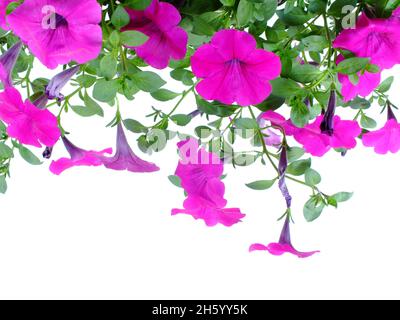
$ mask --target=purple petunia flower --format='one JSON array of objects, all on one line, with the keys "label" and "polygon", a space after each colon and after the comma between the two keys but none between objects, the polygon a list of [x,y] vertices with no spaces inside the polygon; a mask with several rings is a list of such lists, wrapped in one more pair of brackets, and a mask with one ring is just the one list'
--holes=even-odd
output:
[{"label": "purple petunia flower", "polygon": [[257,251],[267,251],[271,254],[276,256],[280,256],[286,253],[290,253],[300,258],[307,258],[319,252],[319,251],[300,252],[294,248],[291,242],[290,227],[290,219],[289,214],[286,218],[280,237],[279,242],[274,242],[267,245],[259,244],[255,244],[251,245],[249,250],[250,252]]},{"label": "purple petunia flower", "polygon": [[12,31],[25,42],[33,54],[46,66],[51,69],[55,69],[59,65],[69,64],[72,60],[82,64],[94,59],[99,55],[102,45],[102,31],[99,25],[102,17],[101,6],[96,0],[87,0],[83,1],[79,0],[25,0],[22,4],[15,9],[7,18],[8,23]]},{"label": "purple petunia flower", "polygon": [[160,169],[154,164],[141,159],[134,153],[129,145],[121,123],[119,123],[117,127],[117,144],[116,153],[113,157],[109,158],[104,158],[103,161],[104,164],[107,168],[120,171],[125,170],[132,172],[154,172]]},{"label": "purple petunia flower", "polygon": [[195,219],[203,219],[207,226],[213,226],[220,224],[227,226],[231,226],[241,221],[244,216],[238,208],[225,208],[228,202],[224,199],[225,187],[221,179],[223,172],[223,165],[221,161],[215,154],[207,152],[204,148],[199,148],[199,143],[192,138],[185,141],[181,141],[178,145],[181,159],[176,170],[176,175],[180,178],[182,186],[187,194],[187,198],[184,202],[184,209],[172,209],[172,215],[183,213],[191,215]]},{"label": "purple petunia flower", "polygon": [[77,147],[73,144],[64,136],[62,139],[66,149],[70,155],[70,158],[62,158],[58,160],[52,162],[49,169],[54,174],[59,175],[66,170],[73,167],[78,166],[102,166],[105,154],[111,154],[113,149],[109,148],[100,151],[87,151]]},{"label": "purple petunia flower", "polygon": [[12,72],[13,70],[19,55],[22,47],[22,44],[23,43],[19,42],[14,45],[6,52],[0,57],[0,81],[3,83],[4,87],[11,87],[13,86],[12,79]]},{"label": "purple petunia flower", "polygon": [[60,101],[64,99],[64,96],[60,93],[63,88],[79,70],[80,66],[75,66],[73,67],[65,70],[58,74],[50,80],[49,84],[46,87],[46,94],[49,100],[50,99],[56,99]]},{"label": "purple petunia flower", "polygon": [[143,11],[133,10],[128,8],[127,11],[131,19],[130,24],[123,29],[126,30],[135,30],[143,33],[150,38],[142,45],[137,47],[133,47],[139,57],[143,59],[146,63],[155,68],[159,69],[163,69],[167,67],[170,59],[180,60],[184,58],[187,50],[188,36],[185,30],[178,26],[181,20],[179,12],[174,6],[168,3],[153,0],[149,7]]},{"label": "purple petunia flower", "polygon": [[16,89],[10,87],[5,89],[5,91],[0,93],[0,119],[8,124],[7,133],[10,137],[17,139],[20,143],[30,145],[36,147],[41,147],[43,143],[46,146],[53,146],[58,140],[60,136],[60,131],[58,127],[57,119],[49,110],[41,110],[38,108],[27,99],[24,103],[20,94]]},{"label": "purple petunia flower", "polygon": [[370,58],[372,64],[376,64],[382,69],[390,69],[395,65],[400,63],[400,25],[397,19],[369,19],[366,14],[362,14],[362,15],[357,22],[356,29],[346,29],[342,31],[333,43],[335,48],[345,49],[353,52],[358,57]]},{"label": "purple petunia flower", "polygon": [[270,95],[272,90],[272,86],[269,82],[279,76],[281,71],[281,65],[280,58],[273,53],[262,49],[257,49],[257,43],[253,36],[247,32],[230,29],[217,32],[212,38],[210,43],[200,46],[191,58],[192,70],[196,77],[203,79],[196,87],[199,94],[206,100],[215,100],[229,105],[235,102],[242,106],[254,105],[260,103]]}]

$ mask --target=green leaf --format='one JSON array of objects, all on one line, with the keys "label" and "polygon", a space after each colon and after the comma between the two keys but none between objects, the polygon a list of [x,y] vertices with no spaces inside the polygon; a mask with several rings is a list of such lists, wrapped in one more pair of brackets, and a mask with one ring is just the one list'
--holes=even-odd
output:
[{"label": "green leaf", "polygon": [[234,5],[236,1],[237,0],[220,0],[221,3],[225,6],[230,7],[234,6]]},{"label": "green leaf", "polygon": [[377,91],[382,92],[380,93],[385,93],[390,90],[391,87],[393,83],[394,79],[394,77],[392,76],[383,81],[377,89]]},{"label": "green leaf", "polygon": [[100,117],[104,117],[104,112],[100,105],[95,101],[86,93],[85,92],[84,100],[85,106],[95,115],[99,115]]},{"label": "green leaf", "polygon": [[199,126],[195,128],[195,132],[198,137],[202,139],[205,139],[211,136],[212,132],[212,129],[206,126]]},{"label": "green leaf", "polygon": [[143,45],[149,38],[148,36],[138,31],[132,30],[128,30],[130,31],[126,31],[122,32],[120,36],[122,44],[128,47],[135,47]]},{"label": "green leaf", "polygon": [[0,178],[0,192],[1,194],[5,194],[7,190],[7,186],[6,177],[3,175],[1,175]]},{"label": "green leaf", "polygon": [[341,17],[346,14],[347,14],[347,12],[343,13],[343,8],[346,6],[351,6],[355,8],[357,4],[357,0],[335,0],[329,9],[328,12],[329,15],[332,15],[336,17]]},{"label": "green leaf", "polygon": [[305,171],[305,183],[310,186],[314,186],[319,184],[321,182],[321,178],[320,174],[316,171],[310,168]]},{"label": "green leaf", "polygon": [[304,83],[310,83],[316,80],[320,77],[321,73],[321,71],[316,67],[309,64],[303,64],[305,65],[298,64],[294,64],[296,65],[293,65],[292,69],[289,75],[290,78],[298,82]]},{"label": "green leaf", "polygon": [[377,126],[377,122],[373,119],[363,114],[361,118],[361,126],[366,129],[372,129],[376,127]]},{"label": "green leaf", "polygon": [[246,184],[247,187],[254,190],[266,190],[272,187],[274,184],[276,180],[277,179],[272,179],[274,180],[263,180],[255,181],[251,183]]},{"label": "green leaf", "polygon": [[291,175],[298,176],[299,176],[303,175],[306,171],[308,169],[311,167],[311,160],[310,158],[305,160],[300,160],[292,162],[287,168],[286,172]]},{"label": "green leaf", "polygon": [[297,160],[301,158],[305,153],[304,149],[299,147],[291,147],[291,148],[287,150],[287,154],[288,162],[292,162]]},{"label": "green leaf", "polygon": [[169,181],[174,185],[177,187],[182,188],[181,184],[181,180],[180,177],[179,177],[175,175],[171,175],[169,176],[168,177]]},{"label": "green leaf", "polygon": [[166,89],[160,89],[156,91],[151,93],[151,96],[155,99],[159,101],[165,102],[166,101],[172,100],[180,96],[181,95],[180,93],[176,93]]},{"label": "green leaf", "polygon": [[173,122],[179,126],[185,126],[190,123],[190,122],[192,119],[192,117],[184,114],[177,114],[170,117],[170,118]]},{"label": "green leaf", "polygon": [[136,120],[132,119],[126,119],[122,121],[126,129],[134,133],[146,133],[148,130],[148,128]]},{"label": "green leaf", "polygon": [[42,163],[37,156],[33,154],[30,150],[25,147],[21,145],[18,146],[18,147],[21,157],[27,162],[32,165],[41,165]]},{"label": "green leaf", "polygon": [[320,217],[324,208],[325,208],[325,204],[322,202],[316,201],[316,197],[311,197],[305,204],[303,209],[303,213],[306,220],[306,221],[311,222],[315,220]]},{"label": "green leaf", "polygon": [[307,22],[307,21],[311,19],[312,15],[311,14],[307,14],[304,10],[299,7],[294,7],[293,9],[289,11],[283,10],[279,10],[276,12],[280,20],[286,24],[287,25],[292,26],[296,26],[301,25]]},{"label": "green leaf", "polygon": [[143,72],[139,72],[132,75],[132,80],[135,85],[141,90],[143,91],[152,93],[156,91],[166,84],[166,82],[156,73],[148,71],[141,71]]},{"label": "green leaf", "polygon": [[310,119],[310,111],[308,107],[302,102],[294,104],[291,108],[291,113],[290,117],[293,124],[298,127],[302,128],[307,125]]},{"label": "green leaf", "polygon": [[96,81],[96,77],[95,77],[88,75],[81,75],[77,77],[77,80],[80,85],[81,86],[85,88],[90,88]]},{"label": "green leaf", "polygon": [[347,75],[356,73],[364,69],[369,63],[370,59],[368,58],[364,58],[352,57],[354,58],[349,58],[339,63],[336,69],[337,72],[343,74],[347,74]]},{"label": "green leaf", "polygon": [[321,52],[326,48],[329,46],[328,40],[327,40],[325,36],[312,35],[302,39],[301,43],[306,51],[317,52]]},{"label": "green leaf", "polygon": [[129,15],[122,5],[119,5],[114,12],[111,18],[111,21],[114,26],[118,29],[119,29],[129,24],[130,20],[130,16]]},{"label": "green leaf", "polygon": [[326,12],[327,5],[327,1],[325,0],[310,0],[310,2],[308,8],[311,13],[321,14],[325,12]]},{"label": "green leaf", "polygon": [[102,79],[97,82],[96,83],[93,90],[93,97],[97,100],[103,102],[110,102],[115,99],[119,86],[118,82],[116,80],[108,81],[104,79]]},{"label": "green leaf", "polygon": [[345,202],[352,198],[353,194],[354,193],[344,192],[340,192],[335,194],[331,197],[334,199],[339,203],[340,202]]},{"label": "green leaf", "polygon": [[126,4],[127,4],[128,7],[137,10],[143,10],[150,6],[150,5],[152,2],[152,0],[128,0]]},{"label": "green leaf", "polygon": [[0,158],[5,159],[11,158],[13,156],[13,152],[12,149],[3,143],[0,143]]},{"label": "green leaf", "polygon": [[202,112],[208,115],[215,115],[221,117],[226,117],[230,116],[235,113],[235,111],[239,108],[236,106],[228,106],[217,102],[213,102],[211,103],[201,98],[200,96],[196,95],[196,101],[198,109]]},{"label": "green leaf", "polygon": [[101,75],[107,79],[107,80],[111,80],[115,75],[117,71],[117,60],[111,55],[107,55],[102,58],[100,62],[100,67]]},{"label": "green leaf", "polygon": [[294,81],[290,79],[282,78],[278,78],[271,81],[271,84],[273,88],[272,94],[279,97],[286,98],[300,94],[303,92],[303,89]]},{"label": "green leaf", "polygon": [[250,118],[238,118],[240,119],[236,119],[234,123],[238,130],[239,129],[259,129],[258,124],[254,119]]},{"label": "green leaf", "polygon": [[254,8],[252,3],[251,3],[247,0],[240,0],[237,11],[237,19],[239,26],[244,26],[248,24],[253,16],[253,10]]}]

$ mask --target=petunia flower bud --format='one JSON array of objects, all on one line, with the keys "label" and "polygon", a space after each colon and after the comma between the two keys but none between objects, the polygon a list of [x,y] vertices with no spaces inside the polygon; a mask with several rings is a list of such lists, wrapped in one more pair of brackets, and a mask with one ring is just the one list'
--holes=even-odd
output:
[{"label": "petunia flower bud", "polygon": [[333,90],[331,92],[327,110],[325,111],[323,121],[322,121],[320,126],[321,132],[330,136],[334,135],[333,134],[334,128],[334,119],[336,107],[336,92],[337,91]]},{"label": "petunia flower bud", "polygon": [[283,145],[282,147],[278,169],[279,173],[279,187],[281,192],[284,197],[286,202],[287,208],[291,208],[291,204],[292,198],[288,190],[286,183],[285,175],[288,164],[287,157],[287,149],[286,145]]},{"label": "petunia flower bud", "polygon": [[3,83],[4,87],[9,87],[13,86],[12,79],[12,72],[13,70],[20,53],[22,47],[22,43],[18,42],[0,57],[0,80]]},{"label": "petunia flower bud", "polygon": [[50,80],[49,84],[46,87],[46,94],[49,99],[56,99],[60,101],[64,99],[64,96],[60,93],[63,88],[79,70],[80,66],[74,66],[73,68],[67,69],[62,72],[58,74]]}]

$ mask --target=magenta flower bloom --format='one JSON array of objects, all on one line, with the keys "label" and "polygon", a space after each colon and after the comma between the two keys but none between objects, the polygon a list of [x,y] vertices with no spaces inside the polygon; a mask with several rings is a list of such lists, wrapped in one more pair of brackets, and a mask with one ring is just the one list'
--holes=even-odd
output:
[{"label": "magenta flower bloom", "polygon": [[122,171],[123,170],[127,170],[131,172],[152,172],[160,170],[156,165],[143,160],[138,157],[132,150],[129,145],[122,126],[120,122],[117,127],[117,145],[116,154],[111,158],[104,158],[103,162],[105,166],[110,169]]},{"label": "magenta flower bloom", "polygon": [[280,256],[285,253],[289,253],[294,255],[300,258],[307,258],[319,252],[319,251],[300,252],[294,248],[291,242],[290,227],[290,218],[291,217],[287,216],[281,234],[280,238],[278,243],[271,243],[266,246],[262,244],[255,244],[251,245],[249,250],[250,252],[257,251],[267,251],[271,254],[276,256]]},{"label": "magenta flower bloom", "polygon": [[286,135],[291,136],[300,129],[295,126],[294,126],[290,120],[286,120],[283,116],[278,113],[274,111],[269,110],[265,112],[264,112],[260,115],[260,119],[265,121],[269,121],[270,122],[272,126],[278,127],[281,129],[283,129]]},{"label": "magenta flower bloom", "polygon": [[[381,81],[381,73],[372,73],[365,71],[362,75],[361,72],[358,73],[359,81],[356,85],[351,82],[348,75],[343,74],[339,74],[338,77],[342,85],[342,89],[341,92],[344,98],[344,102],[350,101],[358,96],[366,97],[370,95],[379,85]],[[337,59],[337,63],[339,63],[345,59],[341,54]]]},{"label": "magenta flower bloom", "polygon": [[83,1],[79,0],[26,0],[8,16],[7,20],[12,31],[26,43],[33,54],[46,66],[51,69],[55,69],[59,65],[69,64],[72,60],[82,64],[94,59],[99,55],[102,45],[102,31],[99,25],[102,17],[101,5],[95,0],[87,0]]},{"label": "magenta flower bloom", "polygon": [[70,158],[62,158],[56,161],[52,161],[49,169],[54,175],[59,175],[66,170],[73,167],[78,166],[102,166],[105,154],[112,154],[112,148],[108,148],[104,150],[100,151],[87,151],[77,147],[70,142],[65,136],[62,139],[66,149],[70,155]]},{"label": "magenta flower bloom", "polygon": [[278,77],[281,71],[281,63],[279,57],[273,53],[262,49],[257,49],[257,43],[253,36],[246,32],[231,29],[218,31],[212,38],[210,43],[200,46],[191,59],[192,69],[196,77],[204,79],[196,86],[198,93],[206,100],[215,100],[229,105],[235,102],[242,106],[254,105],[260,103],[264,100],[271,94],[272,88],[270,81]]},{"label": "magenta flower bloom", "polygon": [[333,116],[333,130],[332,135],[321,132],[321,124],[325,116],[319,116],[314,122],[299,130],[294,135],[295,140],[302,144],[307,152],[315,156],[321,157],[325,154],[332,148],[339,148],[352,149],[356,147],[357,143],[356,138],[360,135],[362,131],[357,121],[343,120],[338,116]]},{"label": "magenta flower bloom", "polygon": [[351,51],[358,57],[370,58],[372,63],[377,65],[382,69],[389,69],[400,62],[400,28],[398,22],[394,19],[369,19],[364,13],[357,22],[356,29],[346,29],[341,32],[334,42],[334,47],[344,49]]},{"label": "magenta flower bloom", "polygon": [[4,87],[11,87],[13,86],[12,77],[12,72],[13,70],[19,55],[22,47],[22,44],[23,43],[19,42],[14,45],[6,52],[0,57],[0,80],[3,84]]},{"label": "magenta flower bloom", "polygon": [[4,30],[9,30],[9,28],[6,21],[6,10],[8,5],[13,2],[15,2],[18,0],[1,0],[0,3],[0,28]]},{"label": "magenta flower bloom", "polygon": [[228,202],[224,199],[225,187],[221,179],[223,172],[223,165],[220,159],[215,154],[207,152],[204,148],[200,148],[198,143],[194,138],[178,143],[181,160],[180,160],[175,174],[181,179],[181,184],[187,194],[187,198],[184,202],[184,209],[172,209],[172,215],[183,213],[191,215],[196,219],[200,219],[204,220],[207,226],[214,226],[220,224],[227,226],[231,226],[241,221],[244,216],[238,208],[225,208]]},{"label": "magenta flower bloom", "polygon": [[16,89],[9,87],[0,93],[0,119],[8,124],[7,133],[10,137],[17,139],[20,143],[37,147],[41,147],[43,143],[46,146],[52,146],[56,143],[60,136],[60,131],[58,127],[57,119],[49,110],[40,110],[27,99],[24,103],[20,94]]},{"label": "magenta flower bloom", "polygon": [[143,33],[149,37],[146,43],[137,47],[133,47],[139,57],[143,59],[146,63],[155,68],[159,69],[163,69],[167,67],[170,59],[180,60],[184,58],[187,50],[188,36],[184,29],[178,26],[181,20],[179,12],[173,5],[157,0],[153,0],[150,6],[143,11],[127,9],[131,19],[130,24],[123,30],[135,30]]},{"label": "magenta flower bloom", "polygon": [[379,129],[380,130],[370,132],[363,135],[362,140],[364,145],[368,147],[374,147],[374,151],[379,154],[386,154],[390,151],[392,153],[397,153],[400,149],[400,125],[397,120],[394,114],[390,104],[389,103],[387,107],[388,115],[388,120],[383,128]]},{"label": "magenta flower bloom", "polygon": [[395,119],[391,119],[386,122],[384,127],[376,131],[372,131],[363,135],[362,140],[364,146],[369,147],[374,147],[374,151],[378,154],[386,154],[389,152],[393,153],[397,153],[400,149],[400,125]]}]

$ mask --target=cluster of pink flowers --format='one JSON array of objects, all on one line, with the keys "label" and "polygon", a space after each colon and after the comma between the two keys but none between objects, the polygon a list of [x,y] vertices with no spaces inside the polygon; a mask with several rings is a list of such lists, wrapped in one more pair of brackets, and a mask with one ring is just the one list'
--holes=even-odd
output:
[{"label": "cluster of pink flowers", "polygon": [[[158,165],[143,160],[134,153],[125,134],[119,111],[113,123],[116,130],[116,148],[114,156],[112,147],[97,151],[80,149],[70,141],[60,124],[60,119],[46,108],[48,100],[54,100],[54,104],[63,102],[62,90],[72,77],[85,69],[81,66],[101,56],[104,41],[102,31],[102,7],[97,0],[27,0],[20,2],[13,0],[1,0],[0,5],[0,28],[10,31],[21,40],[12,46],[0,57],[0,80],[5,88],[0,94],[0,119],[7,124],[7,135],[22,144],[37,147],[46,147],[46,157],[50,157],[52,150],[61,139],[69,156],[51,162],[49,171],[58,175],[75,166],[102,166],[113,170],[135,172],[154,172],[159,170]],[[400,151],[400,126],[389,102],[387,106],[388,121],[380,130],[364,133],[356,120],[345,120],[336,114],[336,88],[332,85],[328,105],[313,121],[300,128],[277,112],[269,110],[259,115],[258,122],[265,136],[265,144],[279,149],[279,165],[277,169],[280,190],[286,202],[287,209],[283,227],[279,241],[267,245],[251,244],[250,251],[267,251],[274,255],[290,253],[302,258],[308,257],[319,251],[301,252],[292,247],[290,231],[292,198],[286,184],[286,170],[288,166],[286,137],[292,137],[311,155],[321,157],[332,149],[346,150],[355,148],[360,135],[364,145],[375,149],[377,154],[394,153]],[[260,48],[255,37],[250,32],[233,29],[223,29],[215,33],[208,42],[198,46],[190,59],[192,73],[198,80],[192,88],[203,99],[229,105],[236,104],[240,107],[259,105],[272,95],[273,87],[271,82],[280,77],[282,70],[281,58],[276,54]],[[225,196],[225,186],[222,180],[224,165],[218,154],[207,151],[194,137],[179,141],[178,147],[180,159],[175,174],[179,179],[186,196],[182,209],[172,209],[172,215],[185,214],[204,221],[207,226],[223,225],[229,227],[238,224],[245,216],[239,208],[228,208]],[[341,93],[346,103],[358,96],[367,97],[380,85],[382,71],[400,63],[400,8],[388,19],[370,19],[363,12],[354,29],[344,29],[332,44],[336,51],[343,50],[342,55],[337,56],[336,63],[340,64],[350,52],[357,57],[370,59],[370,63],[379,67],[380,72],[375,73],[364,70],[358,73],[359,80],[357,84],[347,75],[339,74],[338,79],[342,86]],[[141,45],[133,47],[122,47],[123,51],[133,52],[152,68],[165,69],[174,60],[181,60],[186,57],[189,38],[188,33],[180,26],[182,18],[178,10],[171,4],[157,0],[153,0],[145,10],[126,9],[126,24],[117,30],[122,32],[134,30],[146,35],[149,39]],[[46,86],[43,93],[33,101],[25,100],[13,84],[12,74],[21,50],[29,50],[47,69],[55,69],[63,65],[63,71],[54,76]],[[16,8],[8,15],[7,7],[15,1]]]}]

